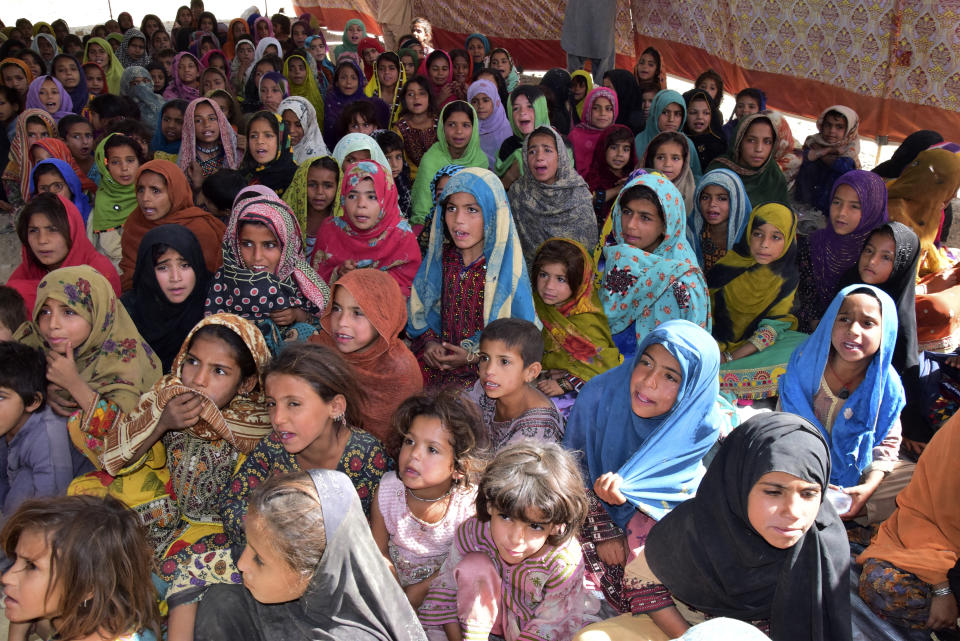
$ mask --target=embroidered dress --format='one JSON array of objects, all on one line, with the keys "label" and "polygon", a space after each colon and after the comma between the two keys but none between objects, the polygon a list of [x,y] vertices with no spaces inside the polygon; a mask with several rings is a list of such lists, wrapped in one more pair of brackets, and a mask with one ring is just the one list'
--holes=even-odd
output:
[{"label": "embroidered dress", "polygon": [[411,171],[411,178],[415,180],[422,157],[431,146],[437,142],[437,127],[435,121],[430,127],[423,129],[413,127],[404,117],[400,117],[393,128],[402,137],[404,144],[404,157]]},{"label": "embroidered dress", "polygon": [[[240,157],[237,151],[237,143],[236,134],[226,117],[215,100],[208,98],[198,98],[189,103],[184,114],[182,140],[179,149],[177,163],[182,172],[189,177],[191,172],[191,165],[195,160],[200,166],[204,177],[211,175],[222,168],[235,169],[239,167]],[[207,160],[201,160],[197,154],[196,126],[194,116],[196,108],[202,103],[213,109],[219,131],[219,137],[218,142],[220,149],[216,155]]]},{"label": "embroidered dress", "polygon": [[516,418],[500,421],[496,421],[496,400],[488,397],[484,392],[481,383],[478,379],[466,396],[479,406],[493,452],[497,452],[512,443],[525,439],[531,439],[553,443],[561,442],[564,430],[564,421],[555,406],[530,408]]}]

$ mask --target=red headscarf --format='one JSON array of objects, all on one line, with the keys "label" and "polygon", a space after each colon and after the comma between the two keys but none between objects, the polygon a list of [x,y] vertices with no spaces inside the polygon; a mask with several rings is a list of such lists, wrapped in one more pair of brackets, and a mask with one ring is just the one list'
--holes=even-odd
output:
[{"label": "red headscarf", "polygon": [[375,49],[379,55],[385,51],[384,46],[375,38],[366,37],[360,40],[357,46],[357,52],[364,66],[364,74],[367,79],[373,79],[375,70],[374,65],[368,64],[363,57],[363,51],[370,48]]},{"label": "red headscarf", "polygon": [[[31,147],[39,146],[45,149],[54,158],[64,161],[73,169],[80,181],[83,191],[89,193],[95,193],[97,189],[97,185],[81,170],[65,142],[57,138],[42,138],[31,145]],[[28,153],[29,168],[28,175],[36,165]]]}]

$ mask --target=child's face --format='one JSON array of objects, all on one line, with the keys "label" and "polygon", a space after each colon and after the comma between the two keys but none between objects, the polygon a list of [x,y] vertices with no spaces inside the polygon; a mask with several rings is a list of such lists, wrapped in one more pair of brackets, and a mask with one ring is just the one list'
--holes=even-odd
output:
[{"label": "child's face", "polygon": [[423,499],[434,499],[442,496],[449,491],[455,474],[454,446],[450,433],[444,426],[440,419],[434,416],[420,415],[413,419],[408,430],[404,435],[398,458],[398,475],[405,487],[412,491],[416,491],[416,497]]},{"label": "child's face", "polygon": [[369,149],[361,149],[352,152],[344,158],[344,166],[365,160],[371,160],[371,153]]},{"label": "child's face", "polygon": [[65,141],[74,158],[79,160],[89,158],[92,152],[94,136],[92,127],[86,123],[78,123],[69,128]]},{"label": "child's face", "polygon": [[726,189],[718,185],[707,185],[701,192],[699,200],[699,205],[705,222],[709,225],[717,225],[725,223],[729,217],[729,194]]},{"label": "child's face", "polygon": [[734,113],[738,120],[739,119],[755,113],[759,113],[759,105],[753,97],[747,96],[742,96],[736,100]]},{"label": "child's face", "polygon": [[253,121],[250,125],[247,137],[248,141],[248,150],[255,161],[261,165],[266,164],[275,159],[277,155],[279,142],[277,135],[271,126],[261,118]]},{"label": "child's face", "polygon": [[340,73],[337,80],[337,88],[346,96],[352,95],[358,90],[359,84],[359,79],[354,68],[348,66],[341,69]]},{"label": "child's face", "polygon": [[467,44],[467,50],[473,62],[482,63],[486,53],[483,43],[479,38],[472,38]]},{"label": "child's face", "polygon": [[68,350],[77,350],[89,336],[92,329],[91,324],[74,310],[61,302],[48,298],[43,304],[40,311],[38,322],[39,331],[53,351],[65,356]]},{"label": "child's face", "polygon": [[385,58],[377,64],[377,73],[382,87],[395,87],[399,78],[399,70],[393,60]]},{"label": "child's face", "polygon": [[679,130],[683,120],[684,112],[683,107],[676,103],[670,103],[663,109],[658,118],[658,126],[660,132],[675,132]]},{"label": "child's face", "polygon": [[484,392],[489,398],[496,399],[504,398],[523,391],[526,385],[532,382],[540,373],[542,366],[538,361],[525,366],[519,347],[507,345],[504,341],[496,340],[483,340],[480,345],[479,354],[479,379]]},{"label": "child's face", "polygon": [[786,240],[783,232],[771,223],[765,223],[752,229],[749,241],[750,250],[752,255],[758,264],[765,265],[772,263],[784,254]]},{"label": "child's face", "polygon": [[26,140],[28,148],[38,141],[49,136],[47,129],[43,124],[35,123],[31,123],[26,126]]},{"label": "child's face", "polygon": [[363,178],[355,188],[345,196],[343,206],[344,212],[350,224],[359,231],[365,231],[373,228],[382,219],[382,211],[377,196],[373,181],[369,178]]},{"label": "child's face", "polygon": [[621,204],[621,214],[622,234],[626,243],[636,248],[649,252],[653,251],[660,243],[665,233],[665,224],[657,209],[655,204],[645,199],[637,199]]},{"label": "child's face", "polygon": [[487,508],[491,518],[490,522],[491,534],[499,555],[502,560],[509,565],[518,564],[540,552],[546,544],[549,537],[561,530],[559,525],[544,522],[542,513],[537,510],[532,510],[526,515],[527,519],[521,520],[500,512],[489,502]]},{"label": "child's face", "polygon": [[740,151],[743,164],[752,169],[758,169],[766,163],[772,152],[775,138],[772,127],[768,122],[759,121],[751,124],[742,141]]},{"label": "child's face", "polygon": [[145,51],[145,41],[141,38],[134,37],[128,41],[127,50],[130,56],[135,59],[143,55]]},{"label": "child's face", "polygon": [[662,173],[672,181],[679,177],[682,171],[684,162],[683,157],[683,153],[684,149],[678,143],[670,141],[661,144],[654,154],[653,163],[653,169]]},{"label": "child's face", "polygon": [[2,74],[3,84],[8,87],[15,89],[21,96],[26,94],[29,86],[24,71],[18,66],[14,64],[8,64],[2,68]]},{"label": "child's face", "polygon": [[591,109],[591,123],[595,128],[602,129],[611,125],[614,121],[614,111],[612,102],[609,99],[601,97],[594,100]]},{"label": "child's face", "polygon": [[221,135],[218,118],[214,109],[208,102],[198,103],[195,108],[194,115],[195,136],[198,143],[204,146],[209,146],[220,140]]},{"label": "child's face", "polygon": [[414,115],[418,115],[425,114],[429,108],[429,95],[424,87],[417,83],[411,83],[407,88],[405,95],[405,102],[407,110]]},{"label": "child's face", "polygon": [[443,125],[444,134],[452,157],[457,158],[463,154],[467,147],[471,139],[473,131],[473,123],[471,117],[462,112],[456,112],[448,115]]},{"label": "child's face", "polygon": [[183,112],[175,108],[169,108],[163,112],[161,123],[161,129],[164,137],[169,143],[181,139],[183,126],[184,116]]},{"label": "child's face", "polygon": [[160,31],[154,34],[153,39],[155,51],[160,51],[171,48],[171,40],[169,34],[165,31]]},{"label": "child's face", "polygon": [[248,41],[244,40],[235,47],[236,55],[240,60],[242,65],[246,66],[252,63],[255,52],[253,45]]},{"label": "child's face", "polygon": [[473,195],[467,192],[460,192],[449,195],[444,211],[444,220],[454,245],[462,252],[471,252],[483,247],[484,237],[484,219],[482,209]]},{"label": "child's face", "polygon": [[414,60],[410,55],[401,56],[401,63],[404,67],[405,74],[407,78],[411,78],[415,71],[415,67]]},{"label": "child's face", "polygon": [[575,102],[583,100],[587,92],[587,83],[585,79],[580,76],[577,76],[573,78],[571,85],[571,94]]},{"label": "child's face", "polygon": [[508,78],[511,68],[511,64],[507,55],[501,52],[497,52],[491,56],[490,65],[493,69],[497,70],[505,80]]},{"label": "child's face", "polygon": [[618,141],[608,146],[605,153],[606,165],[615,172],[620,172],[624,170],[629,162],[633,144],[629,141]]},{"label": "child's face", "polygon": [[823,120],[822,127],[820,132],[825,142],[829,144],[836,144],[842,141],[847,129],[846,119],[840,115],[828,114]]},{"label": "child's face", "polygon": [[696,100],[690,103],[688,110],[687,126],[693,134],[700,134],[706,132],[710,124],[711,111],[707,102],[703,100]]},{"label": "child's face", "polygon": [[403,169],[403,162],[404,162],[402,149],[395,149],[397,150],[390,151],[385,154],[386,157],[391,170],[392,175],[395,180],[399,177]]},{"label": "child's face", "polygon": [[289,134],[290,140],[292,145],[295,146],[302,140],[304,132],[301,122],[295,113],[291,110],[287,109],[282,114],[284,125]]},{"label": "child's face", "polygon": [[635,75],[642,81],[648,81],[653,79],[657,70],[657,66],[656,59],[650,53],[644,53],[638,60],[635,70]]},{"label": "child's face", "polygon": [[379,53],[375,48],[368,47],[363,49],[361,54],[365,64],[373,66],[376,61],[376,59]]},{"label": "child's face", "polygon": [[242,260],[247,268],[255,272],[267,272],[275,275],[282,255],[282,246],[272,231],[264,225],[258,224],[242,224],[238,233],[238,243]]},{"label": "child's face", "polygon": [[861,205],[857,192],[849,184],[840,184],[836,188],[831,202],[829,214],[831,226],[838,235],[846,235],[854,231],[858,226],[862,217]]},{"label": "child's face", "polygon": [[110,174],[114,180],[123,186],[128,186],[133,184],[140,165],[139,160],[134,149],[126,145],[110,148],[107,153],[107,167]]},{"label": "child's face", "polygon": [[303,48],[307,36],[304,27],[302,23],[295,23],[291,29],[291,38],[297,48]]},{"label": "child's face", "polygon": [[779,549],[787,549],[798,543],[805,533],[814,523],[821,504],[821,488],[818,484],[810,482],[785,472],[774,471],[765,474],[759,478],[748,495],[748,520],[756,532],[770,545]]},{"label": "child's face", "polygon": [[653,100],[657,91],[649,90],[641,92],[641,100],[642,112],[644,120],[648,117]]},{"label": "child's face", "polygon": [[476,94],[470,102],[476,111],[477,115],[480,120],[485,120],[492,115],[494,108],[494,104],[490,97],[482,93],[480,94]]},{"label": "child's face", "polygon": [[324,60],[326,56],[326,46],[320,37],[311,41],[309,49],[311,54],[318,63]]},{"label": "child's face", "polygon": [[107,52],[102,46],[96,43],[90,43],[87,48],[87,61],[96,63],[103,69],[107,69],[109,58]]},{"label": "child's face", "polygon": [[245,526],[247,541],[246,546],[237,562],[237,567],[242,574],[244,585],[259,603],[283,603],[296,600],[306,591],[311,575],[299,573],[291,567],[274,545],[276,535],[269,527],[264,519],[252,510],[247,516]]},{"label": "child's face", "polygon": [[355,24],[351,24],[347,30],[347,38],[352,44],[356,45],[363,37],[364,33],[364,29],[359,25]]},{"label": "child's face", "polygon": [[470,61],[462,56],[458,56],[453,61],[453,69],[454,81],[462,83],[468,83],[470,74]]},{"label": "child's face", "polygon": [[307,77],[307,67],[304,61],[297,57],[289,59],[288,66],[289,80],[291,84],[299,86],[305,84]]},{"label": "child's face", "polygon": [[59,614],[59,605],[62,595],[62,586],[58,583],[51,584],[55,579],[52,573],[51,550],[44,533],[37,528],[25,529],[21,534],[16,545],[13,565],[3,574],[2,581],[5,595],[4,608],[7,619],[14,623],[24,623],[36,619],[49,619]]},{"label": "child's face", "polygon": [[882,311],[879,301],[869,294],[851,294],[846,297],[842,303],[833,326],[831,336],[831,344],[838,357],[848,363],[858,363],[870,358],[878,351],[882,341]]},{"label": "child's face", "polygon": [[98,95],[103,92],[104,84],[105,83],[103,73],[98,69],[94,67],[86,67],[84,70],[86,75],[88,87],[91,93]]},{"label": "child's face", "polygon": [[719,88],[717,85],[716,81],[710,78],[705,78],[697,87],[697,89],[700,89],[706,92],[712,99],[716,100],[719,92]]},{"label": "child's face", "polygon": [[366,121],[361,114],[356,114],[354,118],[348,126],[348,133],[361,133],[369,136],[376,130],[376,126],[374,123]]},{"label": "child's face", "polygon": [[315,390],[309,382],[297,376],[277,373],[268,375],[265,382],[266,396],[266,404],[272,425],[286,451],[292,454],[300,454],[319,438],[333,429],[333,417],[342,415],[346,408],[346,403],[343,396],[337,395],[327,403]]},{"label": "child's face", "polygon": [[197,66],[192,57],[187,56],[183,56],[178,63],[177,71],[180,79],[184,84],[189,84],[197,81],[199,72]]},{"label": "child's face", "polygon": [[313,166],[308,170],[307,181],[307,198],[310,212],[325,212],[332,204],[336,195],[337,185],[337,176],[333,171],[319,166]]},{"label": "child's face", "polygon": [[265,21],[260,21],[256,23],[256,34],[259,40],[269,36],[270,29]]},{"label": "child's face", "polygon": [[[41,400],[39,396],[29,405],[25,405],[20,395],[14,390],[8,387],[0,387],[0,436],[5,435],[9,441],[27,421],[31,413],[40,407]],[[0,327],[0,331],[5,331],[5,328]]]},{"label": "child's face", "polygon": [[555,140],[552,136],[544,135],[536,135],[530,137],[528,144],[527,160],[532,174],[537,181],[546,184],[554,184],[557,179],[559,159]]},{"label": "child's face", "polygon": [[263,107],[273,112],[277,110],[284,97],[283,90],[277,82],[271,79],[263,79],[260,83],[260,96]]},{"label": "child's face", "polygon": [[4,94],[0,93],[0,122],[5,123],[11,120],[17,112],[17,106],[16,106],[8,100]]},{"label": "child's face", "polygon": [[541,266],[538,274],[536,283],[537,291],[544,303],[555,306],[564,304],[574,295],[567,277],[566,267],[561,263],[546,263]]},{"label": "child's face", "polygon": [[[181,377],[185,386],[202,393],[214,401],[218,408],[223,409],[232,401],[244,383],[241,368],[236,359],[234,349],[222,339],[200,335],[192,340],[181,369]],[[251,376],[252,381],[248,381],[248,392],[256,378]],[[193,269],[188,270],[193,275]]]},{"label": "child's face", "polygon": [[63,195],[64,198],[72,200],[73,194],[65,182],[63,176],[59,173],[46,173],[36,178],[36,193],[51,193],[59,195]]},{"label": "child's face", "polygon": [[54,67],[54,72],[55,76],[68,91],[78,86],[80,79],[80,71],[76,63],[68,58],[64,57],[58,59]]},{"label": "child's face", "polygon": [[34,163],[38,163],[43,160],[47,159],[51,157],[50,151],[39,145],[35,145],[30,148],[30,157]]},{"label": "child's face", "polygon": [[896,253],[896,245],[892,236],[885,232],[872,234],[864,247],[858,262],[858,270],[863,283],[873,285],[881,285],[887,282],[893,271]]},{"label": "child's face", "polygon": [[379,334],[353,296],[345,287],[336,287],[331,313],[331,332],[339,351],[346,354],[361,351],[367,348],[378,338]]},{"label": "child's face", "polygon": [[154,272],[160,288],[167,300],[174,304],[184,303],[193,291],[196,284],[196,273],[188,261],[175,249],[169,248],[154,262]]},{"label": "child's face", "polygon": [[449,81],[450,73],[450,65],[446,58],[438,55],[430,63],[428,70],[430,78],[434,85],[439,86],[443,86]]},{"label": "child's face", "polygon": [[154,68],[150,70],[150,75],[153,82],[154,93],[160,92],[164,88],[166,79],[165,75],[161,69]]},{"label": "child's face", "polygon": [[136,197],[143,216],[149,221],[154,222],[160,220],[170,213],[172,206],[171,196],[167,185],[163,177],[153,171],[144,171],[138,179],[136,189]]},{"label": "child's face", "polygon": [[67,256],[70,250],[66,234],[53,225],[50,219],[46,214],[38,212],[31,215],[27,227],[27,239],[30,250],[39,262],[49,270],[57,269]]},{"label": "child's face", "polygon": [[513,121],[523,136],[529,135],[535,127],[535,112],[532,103],[528,100],[526,96],[518,95],[512,102],[512,115]]},{"label": "child's face", "polygon": [[[216,90],[227,90],[227,85],[223,77],[217,73],[207,73],[202,75],[202,81],[201,92],[205,95]],[[214,67],[210,66],[212,70]]]},{"label": "child's face", "polygon": [[644,351],[637,360],[637,364],[633,371],[630,384],[631,400],[631,408],[635,415],[642,418],[651,418],[664,415],[674,406],[682,383],[682,369],[676,358],[661,344],[655,343],[647,346]]}]

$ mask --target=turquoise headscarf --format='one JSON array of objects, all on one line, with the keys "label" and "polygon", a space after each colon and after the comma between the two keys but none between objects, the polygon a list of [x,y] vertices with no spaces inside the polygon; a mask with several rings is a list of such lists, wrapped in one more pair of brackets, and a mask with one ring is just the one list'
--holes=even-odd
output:
[{"label": "turquoise headscarf", "polygon": [[693,210],[687,220],[687,238],[696,255],[699,264],[703,269],[703,254],[700,237],[705,224],[702,211],[699,204],[699,200],[704,188],[712,185],[719,186],[726,190],[729,196],[729,217],[727,221],[727,251],[731,250],[743,235],[749,220],[752,207],[744,186],[739,176],[731,170],[722,168],[708,171],[698,183],[694,196]]},{"label": "turquoise headscarf", "polygon": [[683,133],[684,125],[687,115],[686,103],[679,92],[665,89],[658,92],[652,101],[645,128],[635,136],[635,147],[638,159],[644,159],[647,146],[660,132],[658,121],[662,112],[669,104],[674,103],[679,105],[682,111],[682,116],[678,131],[686,138],[688,145],[690,167],[695,179],[699,179],[703,173],[696,148],[692,141]]},{"label": "turquoise headscarf", "polygon": [[[483,254],[486,261],[486,276],[483,298],[483,311],[484,325],[499,318],[521,318],[540,325],[535,312],[531,285],[505,191],[499,178],[486,168],[467,167],[452,176],[440,196],[441,203],[450,195],[463,192],[471,194],[482,209],[484,220],[484,241]],[[407,334],[415,338],[431,328],[437,335],[441,334],[441,299],[443,284],[443,269],[442,262],[445,219],[438,207],[434,215],[428,249],[414,280],[409,302]],[[478,342],[479,332],[470,340]]]},{"label": "turquoise headscarf", "polygon": [[[793,352],[785,373],[779,379],[780,400],[783,410],[805,417],[820,430],[830,446],[832,469],[829,482],[844,488],[857,485],[863,471],[872,461],[872,448],[884,439],[905,405],[905,393],[899,376],[891,363],[897,340],[898,319],[896,305],[887,294],[878,288],[862,284],[855,284],[843,288],[834,298],[813,334]],[[864,379],[845,402],[829,433],[814,413],[813,404],[832,346],[831,336],[834,323],[844,299],[858,289],[867,289],[880,300],[882,337],[880,346],[869,365]]]},{"label": "turquoise headscarf", "polygon": [[[563,444],[567,449],[584,451],[583,464],[586,485],[591,488],[593,481],[606,472],[617,472],[623,479],[620,490],[629,501],[619,506],[603,504],[619,527],[625,527],[637,508],[659,521],[672,508],[694,495],[704,472],[701,460],[717,440],[721,428],[726,422],[716,404],[719,392],[719,370],[720,356],[716,341],[703,329],[685,320],[670,320],[652,331],[640,342],[634,359],[589,380],[581,390],[566,427]],[[652,418],[639,418],[632,410],[630,400],[630,380],[644,350],[652,344],[661,344],[680,364],[682,379],[676,401],[668,413]]]}]

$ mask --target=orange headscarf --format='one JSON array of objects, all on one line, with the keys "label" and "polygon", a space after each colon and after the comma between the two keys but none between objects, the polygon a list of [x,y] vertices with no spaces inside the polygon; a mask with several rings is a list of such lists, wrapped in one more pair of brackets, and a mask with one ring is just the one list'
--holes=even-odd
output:
[{"label": "orange headscarf", "polygon": [[139,244],[145,234],[153,228],[167,224],[178,224],[187,228],[195,235],[202,249],[207,269],[214,274],[222,265],[222,243],[226,225],[213,215],[194,205],[191,189],[185,175],[175,163],[158,159],[147,162],[139,168],[136,178],[138,182],[144,172],[153,172],[163,177],[166,183],[171,205],[170,213],[158,220],[152,222],[145,217],[139,205],[130,214],[123,226],[122,255],[119,265],[123,292],[132,288]]},{"label": "orange headscarf", "polygon": [[[83,191],[92,194],[97,191],[97,185],[81,170],[65,142],[57,138],[42,138],[31,145],[31,149],[35,146],[40,146],[50,153],[52,158],[61,160],[68,164],[74,171],[80,181]],[[28,176],[36,165],[28,153],[28,159],[29,165]]]},{"label": "orange headscarf", "polygon": [[229,23],[227,40],[223,47],[224,53],[232,60],[235,56],[235,52],[236,42],[233,30],[234,24],[241,24],[243,27],[243,34],[250,35],[249,27],[245,19],[239,18],[233,20]]},{"label": "orange headscarf", "polygon": [[33,78],[32,72],[26,63],[26,62],[17,58],[10,57],[0,60],[0,68],[10,64],[16,65],[24,72],[28,86],[32,82]]}]

